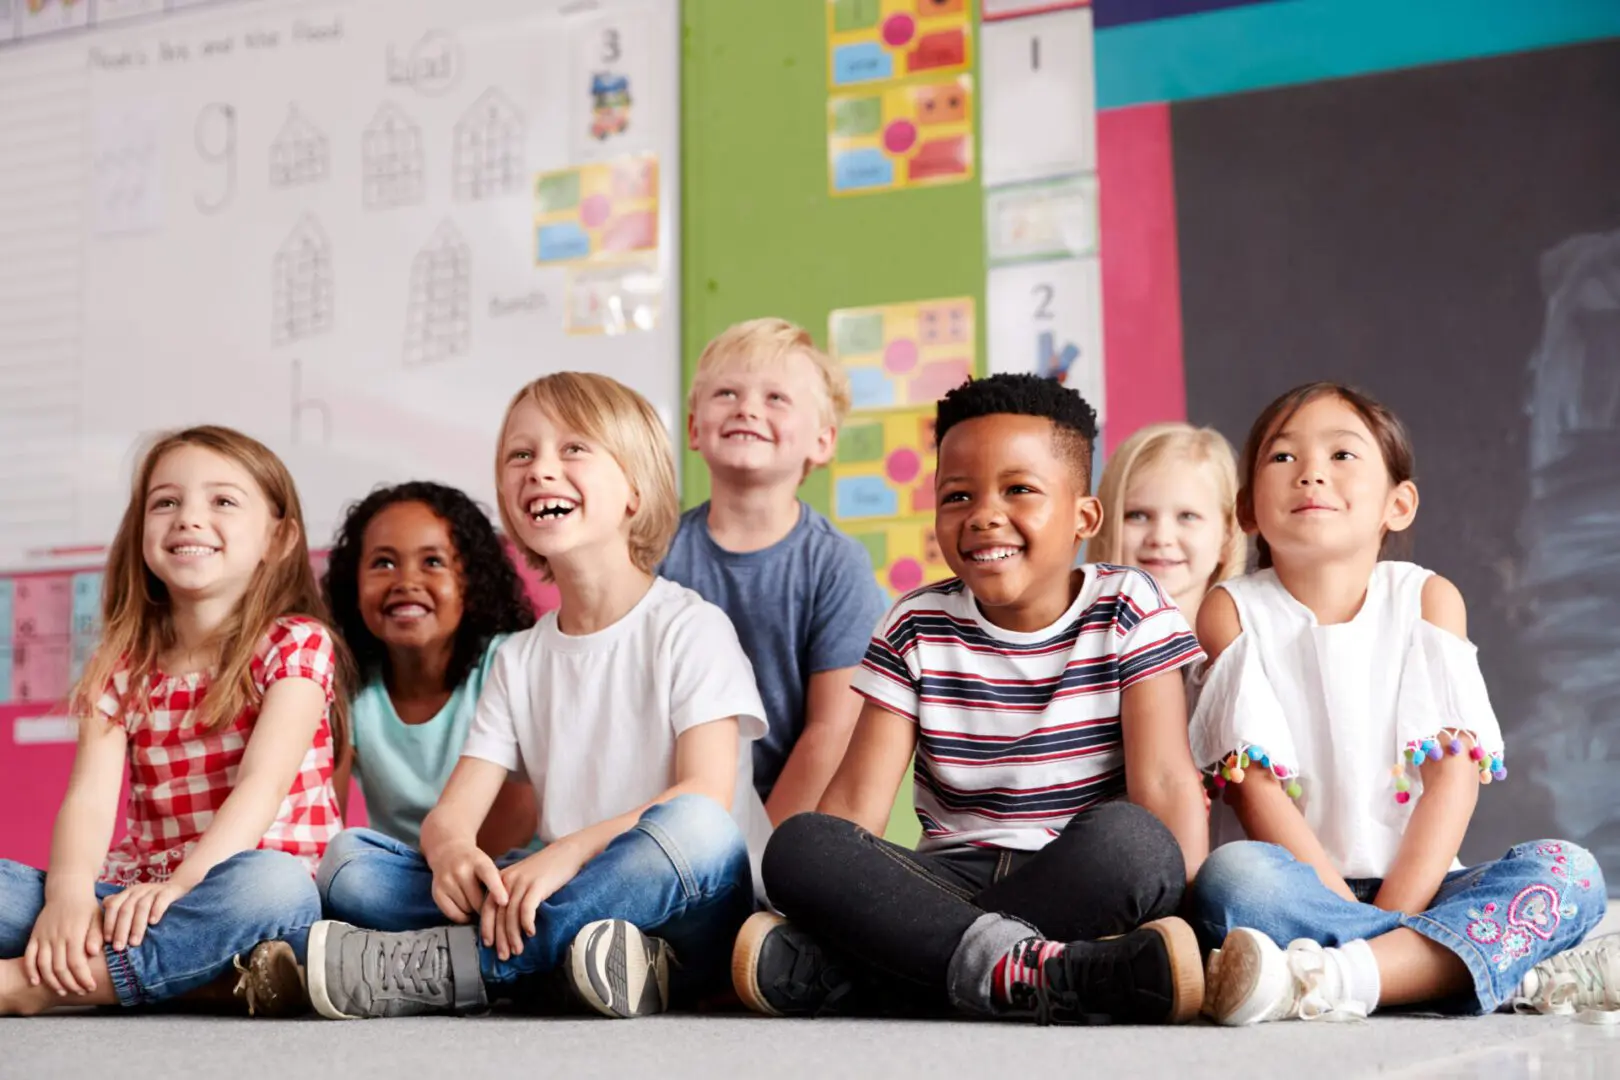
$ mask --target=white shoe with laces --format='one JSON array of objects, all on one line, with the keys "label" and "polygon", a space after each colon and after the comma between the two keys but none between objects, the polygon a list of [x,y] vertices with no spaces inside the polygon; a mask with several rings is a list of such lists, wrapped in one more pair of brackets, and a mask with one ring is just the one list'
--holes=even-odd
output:
[{"label": "white shoe with laces", "polygon": [[1511,1002],[1515,1012],[1557,1015],[1585,1014],[1602,1015],[1602,1022],[1620,1023],[1620,935],[1606,935],[1554,956],[1534,966],[1523,978]]},{"label": "white shoe with laces", "polygon": [[1241,927],[1229,933],[1208,973],[1205,1013],[1222,1025],[1238,1026],[1283,1019],[1343,1021],[1365,1019],[1369,1011],[1366,1005],[1349,997],[1343,988],[1345,980],[1319,943],[1303,939],[1292,942],[1285,953],[1264,933]]}]

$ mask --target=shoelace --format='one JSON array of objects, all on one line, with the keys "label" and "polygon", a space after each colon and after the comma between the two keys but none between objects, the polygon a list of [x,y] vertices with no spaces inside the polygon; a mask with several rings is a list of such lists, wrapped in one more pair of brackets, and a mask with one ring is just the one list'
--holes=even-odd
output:
[{"label": "shoelace", "polygon": [[1311,941],[1310,947],[1291,945],[1287,954],[1288,967],[1298,987],[1296,1011],[1301,1020],[1323,1020],[1329,1022],[1343,1022],[1367,1019],[1368,1013],[1366,1006],[1345,996],[1339,1002],[1332,1001],[1322,989],[1326,974],[1327,957],[1322,947]]},{"label": "shoelace", "polygon": [[1015,1008],[1033,1010],[1035,1022],[1043,1026],[1056,1022],[1092,1026],[1111,1025],[1116,1019],[1109,1013],[1085,1011],[1081,1003],[1085,1001],[1125,1002],[1134,989],[1127,961],[1092,958],[1090,962],[1079,965],[1080,977],[1078,984],[1071,985],[1070,980],[1074,973],[1066,951],[1047,958],[1044,966],[1045,986],[1035,985],[1015,977],[1012,992]]},{"label": "shoelace", "polygon": [[444,983],[447,973],[447,954],[440,946],[440,942],[435,935],[424,933],[406,935],[378,935],[383,939],[374,945],[378,967],[377,984],[385,993],[402,991],[413,997],[439,999],[445,995]]},{"label": "shoelace", "polygon": [[1516,997],[1515,1008],[1528,1007],[1536,1012],[1557,1015],[1580,1013],[1611,1013],[1620,1010],[1620,937],[1606,937],[1599,943],[1583,946],[1554,956],[1536,966],[1537,988],[1533,995]]},{"label": "shoelace", "polygon": [[257,1003],[254,983],[252,979],[248,966],[243,963],[240,954],[232,957],[233,966],[238,973],[238,978],[233,989],[233,996],[240,997],[245,1000],[250,1018],[255,1015]]},{"label": "shoelace", "polygon": [[852,991],[852,984],[828,958],[817,944],[812,943],[795,943],[795,960],[790,972],[774,982],[773,989],[796,1001],[812,997],[820,998],[813,1016],[818,1017],[837,1015],[837,1005]]}]

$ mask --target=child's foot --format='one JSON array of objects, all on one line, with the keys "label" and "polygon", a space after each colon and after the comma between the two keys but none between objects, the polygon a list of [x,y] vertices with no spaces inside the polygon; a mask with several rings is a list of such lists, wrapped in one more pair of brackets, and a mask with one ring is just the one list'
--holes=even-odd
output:
[{"label": "child's foot", "polygon": [[733,987],[744,1005],[757,1012],[776,1017],[802,1017],[835,1014],[853,984],[813,938],[772,912],[757,912],[745,922],[735,942],[732,961]]},{"label": "child's foot", "polygon": [[1091,942],[1058,943],[1031,937],[1018,943],[998,963],[992,978],[992,996],[1007,1016],[1028,1016],[1040,1023],[1182,1023],[1195,1018],[1203,998],[1203,970],[1196,938],[1187,922],[1171,916],[1148,924],[1124,936]]},{"label": "child's foot", "polygon": [[233,997],[245,1004],[249,1016],[268,1018],[290,1018],[303,1015],[310,1007],[304,974],[290,945],[282,941],[265,941],[254,947],[245,965],[239,956],[232,959],[239,976],[233,988]]},{"label": "child's foot", "polygon": [[582,927],[571,945],[566,963],[574,992],[595,1011],[611,1018],[630,1018],[661,1013],[667,1009],[670,949],[664,940],[648,936],[625,920],[599,920]]},{"label": "child's foot", "polygon": [[1345,975],[1329,962],[1326,950],[1316,942],[1302,939],[1291,943],[1286,953],[1263,933],[1241,927],[1229,933],[1219,953],[1219,962],[1212,965],[1204,1011],[1222,1025],[1239,1026],[1280,1019],[1364,1019],[1369,1011],[1367,1005],[1350,997],[1345,988]]},{"label": "child's foot", "polygon": [[1521,982],[1512,1001],[1515,1012],[1564,1015],[1582,1012],[1610,1012],[1620,1010],[1620,935],[1606,935],[1554,956],[1534,966]]},{"label": "child's foot", "polygon": [[483,1007],[488,1002],[480,972],[476,927],[460,926],[394,933],[362,930],[337,921],[319,921],[311,928],[308,949],[308,993],[318,1013],[330,1019],[376,1018],[466,1011]]}]

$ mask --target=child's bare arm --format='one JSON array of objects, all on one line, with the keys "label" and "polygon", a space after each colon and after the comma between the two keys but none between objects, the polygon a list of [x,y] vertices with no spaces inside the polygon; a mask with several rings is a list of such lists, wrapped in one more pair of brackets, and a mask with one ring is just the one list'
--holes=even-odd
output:
[{"label": "child's bare arm", "polygon": [[1209,834],[1202,785],[1188,742],[1185,694],[1180,676],[1173,672],[1141,680],[1128,687],[1121,695],[1121,722],[1124,738],[1126,785],[1131,801],[1155,814],[1175,836],[1183,852],[1188,880],[1192,879],[1208,852]]},{"label": "child's bare arm", "polygon": [[820,812],[847,819],[880,836],[886,829],[898,789],[916,748],[917,722],[869,701],[863,707],[847,752],[818,806]]},{"label": "child's bare arm", "polygon": [[538,811],[533,788],[528,782],[508,780],[500,790],[477,833],[477,846],[491,857],[500,857],[513,849],[527,846],[535,838],[538,822]]},{"label": "child's bare arm", "polygon": [[855,668],[849,667],[813,673],[809,678],[806,696],[804,726],[764,806],[774,827],[795,814],[816,808],[845,755],[860,715],[863,700],[849,688]]},{"label": "child's bare arm", "polygon": [[[1421,765],[1423,793],[1411,815],[1396,857],[1374,901],[1379,908],[1413,914],[1428,908],[1460,848],[1479,796],[1478,766],[1465,754],[1447,755]],[[1466,641],[1467,632],[1466,605],[1455,585],[1436,574],[1426,582],[1422,595],[1422,613],[1424,620]]]},{"label": "child's bare arm", "polygon": [[[1302,862],[1312,866],[1321,881],[1338,895],[1354,902],[1355,896],[1294,803],[1268,770],[1255,768],[1247,771],[1242,783],[1227,785],[1225,799],[1234,809],[1248,839],[1281,845]],[[1242,632],[1241,621],[1235,604],[1225,589],[1213,589],[1200,606],[1197,630],[1201,645],[1213,664]]]},{"label": "child's bare arm", "polygon": [[338,804],[341,818],[347,823],[348,815],[348,797],[352,782],[356,751],[352,745],[340,747],[335,761],[332,782],[335,797]]}]

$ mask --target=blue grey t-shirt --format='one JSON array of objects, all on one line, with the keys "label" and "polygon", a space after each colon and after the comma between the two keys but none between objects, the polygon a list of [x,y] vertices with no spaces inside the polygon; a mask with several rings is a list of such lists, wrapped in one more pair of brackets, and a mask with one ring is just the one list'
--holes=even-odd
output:
[{"label": "blue grey t-shirt", "polygon": [[770,728],[765,736],[753,744],[755,786],[762,799],[769,795],[804,726],[808,679],[814,673],[856,666],[862,661],[871,636],[890,604],[878,584],[866,549],[802,501],[799,523],[780,542],[759,551],[740,553],[728,551],[715,542],[707,529],[708,502],[686,512],[658,574],[690,588],[725,611],[734,624],[754,671]]}]

